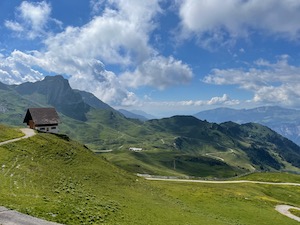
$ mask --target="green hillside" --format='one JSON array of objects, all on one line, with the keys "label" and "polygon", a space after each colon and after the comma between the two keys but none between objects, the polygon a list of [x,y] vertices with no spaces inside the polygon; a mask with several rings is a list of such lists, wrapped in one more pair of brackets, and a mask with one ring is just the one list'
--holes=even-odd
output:
[{"label": "green hillside", "polygon": [[[1,205],[29,214],[50,220],[68,224],[98,224],[102,222],[110,224],[138,224],[145,219],[145,215],[151,212],[160,215],[161,219],[149,220],[146,224],[154,224],[175,220],[183,222],[184,218],[178,218],[181,208],[160,193],[159,189],[117,168],[96,155],[80,144],[62,137],[49,134],[39,134],[34,137],[0,147],[0,164],[2,168],[0,175],[1,184],[0,197]],[[170,213],[161,215],[160,209]]]},{"label": "green hillside", "polygon": [[[131,145],[119,144],[122,148],[115,146],[111,147],[114,151],[110,153],[105,153],[105,157],[110,161],[129,171],[134,172],[161,175],[186,176],[211,177],[230,177],[257,170],[268,171],[273,171],[286,170],[299,172],[300,147],[276,133],[268,128],[258,124],[249,123],[241,125],[231,122],[220,124],[211,123],[199,120],[191,116],[174,116],[174,117],[157,120],[150,120],[139,126],[138,142],[132,142]],[[143,148],[143,152],[136,152],[128,151],[129,147],[138,147]],[[126,135],[131,137],[135,135]]]},{"label": "green hillside", "polygon": [[24,135],[20,130],[16,128],[14,129],[10,127],[8,127],[4,125],[0,124],[0,142],[6,141],[11,139],[18,138],[24,136]]},{"label": "green hillside", "polygon": [[291,109],[284,108],[276,106],[264,106],[262,107],[247,109],[218,108],[204,111],[198,113],[194,115],[197,118],[202,120],[206,119],[210,122],[220,123],[228,121],[236,122],[240,124],[252,122],[258,123],[267,126],[296,143],[296,144],[300,145],[300,131],[299,127],[300,121],[300,115],[299,110]]},{"label": "green hillside", "polygon": [[[155,225],[164,224],[207,224],[218,225],[237,224],[250,225],[254,224],[293,225],[299,223],[280,214],[274,210],[275,205],[283,203],[292,205],[300,206],[300,187],[250,184],[211,184],[147,181],[119,169],[77,142],[70,140],[65,136],[60,136],[48,134],[37,134],[36,136],[16,142],[0,146],[0,205],[14,209],[18,211],[49,220],[72,225],[81,224],[151,224]],[[292,182],[299,181],[299,176],[295,175],[284,174],[285,180]],[[19,136],[12,129],[4,127],[12,132],[12,136]],[[276,179],[277,174],[272,174],[272,179]]]}]

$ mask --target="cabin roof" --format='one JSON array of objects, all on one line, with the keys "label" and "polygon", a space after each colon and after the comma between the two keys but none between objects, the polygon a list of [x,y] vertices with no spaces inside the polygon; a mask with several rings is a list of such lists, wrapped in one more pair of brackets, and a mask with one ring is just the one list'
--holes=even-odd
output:
[{"label": "cabin roof", "polygon": [[59,122],[59,117],[55,109],[56,108],[28,108],[23,123],[28,123],[30,119],[31,121],[32,119],[35,124],[36,125],[41,125],[58,124]]}]

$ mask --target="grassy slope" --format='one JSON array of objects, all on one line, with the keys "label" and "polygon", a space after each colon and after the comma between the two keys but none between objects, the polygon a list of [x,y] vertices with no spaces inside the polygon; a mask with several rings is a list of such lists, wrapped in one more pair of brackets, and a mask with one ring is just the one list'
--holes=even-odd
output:
[{"label": "grassy slope", "polygon": [[300,183],[300,176],[295,174],[283,173],[285,172],[279,173],[268,173],[264,172],[266,173],[255,173],[242,177],[241,177],[237,179],[246,180],[258,181],[275,182],[287,182]]},{"label": "grassy slope", "polygon": [[300,217],[300,210],[294,209],[290,209],[289,211],[293,214],[299,217]]},{"label": "grassy slope", "polygon": [[[118,169],[75,142],[70,142],[48,134],[40,134],[35,137],[0,147],[0,163],[2,170],[0,174],[0,201],[2,205],[16,209],[20,211],[58,222],[70,224],[92,224],[96,222],[105,222],[113,224],[138,224],[138,221],[142,221],[147,213],[160,214],[160,209],[168,213],[159,216],[159,223],[173,219],[183,222],[184,218],[178,218],[181,207],[162,197],[158,189],[148,185],[144,182],[138,181],[136,177]],[[157,219],[152,222],[150,217],[147,224],[157,224]]]},{"label": "grassy slope", "polygon": [[183,183],[155,182],[159,187],[167,190],[168,195],[174,198],[177,198],[180,204],[192,213],[202,216],[209,221],[204,224],[218,224],[218,222],[223,221],[219,224],[241,224],[245,225],[256,224],[265,225],[274,224],[288,224],[290,225],[299,223],[287,218],[274,210],[275,205],[283,203],[299,206],[300,200],[300,191],[298,187],[282,187],[267,185],[243,184],[223,184],[219,185]]},{"label": "grassy slope", "polygon": [[0,142],[1,142],[12,139],[24,136],[24,134],[18,129],[14,129],[0,124]]},{"label": "grassy slope", "polygon": [[[108,139],[109,135],[100,137],[104,140],[107,139],[114,143],[114,145],[107,145],[106,149],[111,149],[114,151],[104,155],[108,160],[125,169],[131,172],[146,173],[160,175],[168,175],[181,176],[183,175],[205,177],[230,177],[254,170],[278,170],[282,169],[294,171],[300,171],[299,169],[287,162],[283,161],[281,156],[286,153],[277,153],[279,148],[289,151],[288,146],[282,146],[276,147],[267,140],[275,134],[270,130],[256,124],[247,124],[240,126],[234,123],[225,123],[221,125],[213,124],[203,121],[198,120],[190,116],[176,116],[170,118],[148,121],[140,125],[134,124],[131,126],[126,126],[127,131],[120,131],[116,138]],[[141,147],[145,151],[138,153],[133,153],[127,150],[130,147]],[[125,140],[121,140],[123,136]]]},{"label": "grassy slope", "polygon": [[[68,224],[176,224],[211,224],[215,225],[236,224],[271,224],[276,225],[299,224],[283,216],[274,210],[275,204],[282,203],[300,206],[300,191],[298,187],[292,187],[246,184],[224,185],[159,182],[150,182],[129,174],[117,168],[93,153],[76,142],[65,140],[50,134],[39,134],[34,137],[0,147],[0,163],[1,167],[0,176],[0,205],[13,208],[26,213],[50,220]],[[291,176],[287,174],[285,179],[291,181],[298,180],[299,176]]]},{"label": "grassy slope", "polygon": [[[113,152],[105,155],[106,159],[126,170],[131,172],[181,176],[185,175],[194,176],[212,176],[223,177],[233,176],[244,172],[245,170],[230,166],[211,156],[205,156],[204,151],[217,151],[212,147],[201,143],[200,148],[204,148],[203,153],[199,153],[198,148],[195,152],[187,151],[179,151],[174,148],[174,142],[176,135],[169,133],[164,130],[147,123],[142,123],[137,121],[125,119],[117,113],[106,110],[91,110],[88,115],[88,122],[83,124],[65,120],[63,130],[69,135],[84,142],[88,146],[96,151],[101,150],[113,150]],[[138,147],[147,150],[140,153],[134,153],[127,150],[131,147]],[[176,164],[176,170],[174,170],[174,160]],[[67,129],[72,126],[75,129]],[[77,129],[80,125],[81,129]]]},{"label": "grassy slope", "polygon": [[148,150],[140,152],[134,152],[127,150],[119,150],[109,153],[102,154],[107,160],[112,162],[118,166],[124,169],[133,173],[137,173],[157,175],[170,176],[186,176],[211,177],[232,177],[242,172],[243,171],[238,169],[230,166],[222,161],[213,159],[209,157],[199,156],[187,154],[176,150]]}]

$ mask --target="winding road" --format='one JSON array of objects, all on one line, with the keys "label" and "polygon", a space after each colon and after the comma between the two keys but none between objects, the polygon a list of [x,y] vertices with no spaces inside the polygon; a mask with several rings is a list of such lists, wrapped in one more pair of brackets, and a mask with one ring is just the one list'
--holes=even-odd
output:
[{"label": "winding road", "polygon": [[295,220],[299,222],[300,222],[300,218],[292,214],[289,210],[291,209],[295,209],[300,211],[300,208],[287,205],[277,205],[275,209],[282,214],[289,217],[290,218]]},{"label": "winding road", "polygon": [[[60,225],[60,224],[48,221],[34,217],[24,214],[18,212],[13,210],[8,209],[4,207],[0,206],[0,225]],[[23,137],[13,139],[6,141],[0,143],[0,146],[3,145],[13,142],[14,142],[27,138],[34,136],[36,134],[34,130],[27,128],[21,128],[23,129],[19,129],[25,134]]]},{"label": "winding road", "polygon": [[[287,182],[283,183],[267,182],[257,181],[244,180],[228,181],[220,181],[200,180],[180,179],[176,179],[170,178],[172,179],[165,178],[161,178],[151,177],[151,175],[148,175],[138,174],[138,176],[143,177],[147,180],[158,181],[162,181],[181,182],[187,182],[198,183],[217,184],[230,184],[247,183],[260,184],[275,185],[294,186],[300,186],[300,183],[291,183]],[[300,208],[288,205],[276,205],[275,210],[284,215],[299,222],[300,222],[300,217],[298,217],[292,214],[289,210],[292,209],[296,209],[300,211]]]},{"label": "winding road", "polygon": [[[162,181],[181,182],[201,183],[216,184],[233,184],[244,183],[263,184],[276,185],[295,186],[300,186],[300,183],[292,183],[286,182],[282,183],[268,182],[257,181],[245,180],[241,180],[225,181],[221,181],[203,180],[197,180],[183,179],[163,178],[147,177],[143,177],[147,180]],[[142,177],[144,176],[140,175],[138,176],[142,176]]]}]

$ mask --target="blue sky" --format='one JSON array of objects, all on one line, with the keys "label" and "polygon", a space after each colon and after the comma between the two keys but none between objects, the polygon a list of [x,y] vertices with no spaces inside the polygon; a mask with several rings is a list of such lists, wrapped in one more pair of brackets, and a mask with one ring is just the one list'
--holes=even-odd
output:
[{"label": "blue sky", "polygon": [[193,114],[202,110],[220,107],[249,108],[265,105],[278,105],[291,108],[300,108],[300,0],[294,0],[180,0],[62,0],[35,1],[1,0],[0,5],[0,81],[9,84],[17,84],[28,81],[33,82],[39,80],[48,75],[62,74],[69,79],[70,85],[74,88],[91,92],[105,102],[116,108],[138,109],[157,116],[168,116],[176,114]]}]

